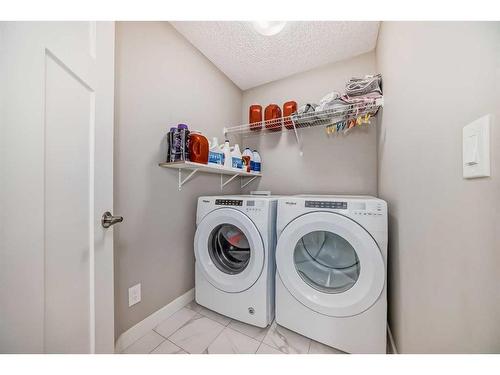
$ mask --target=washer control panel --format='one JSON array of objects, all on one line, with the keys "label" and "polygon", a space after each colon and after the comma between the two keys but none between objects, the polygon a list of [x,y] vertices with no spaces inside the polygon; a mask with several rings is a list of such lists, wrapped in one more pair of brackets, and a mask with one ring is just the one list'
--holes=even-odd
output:
[{"label": "washer control panel", "polygon": [[334,209],[347,209],[347,202],[339,201],[307,201],[306,199],[305,203],[305,207],[308,208],[315,208]]},{"label": "washer control panel", "polygon": [[225,199],[216,199],[215,204],[215,205],[232,206],[243,206],[243,200]]}]

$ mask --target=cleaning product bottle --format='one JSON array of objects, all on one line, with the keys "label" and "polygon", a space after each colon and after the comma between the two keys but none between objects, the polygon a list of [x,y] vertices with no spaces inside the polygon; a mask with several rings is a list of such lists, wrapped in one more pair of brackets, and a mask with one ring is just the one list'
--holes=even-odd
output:
[{"label": "cleaning product bottle", "polygon": [[175,127],[171,127],[169,133],[168,131],[167,140],[167,155],[166,162],[171,162],[175,161],[175,133],[177,128]]},{"label": "cleaning product bottle", "polygon": [[246,172],[251,172],[251,163],[253,159],[253,154],[251,150],[247,147],[243,152],[242,154],[243,166],[243,170]]},{"label": "cleaning product bottle", "polygon": [[192,162],[202,164],[208,164],[209,154],[209,143],[208,139],[199,132],[195,131],[191,131],[189,135],[188,151],[189,159]]},{"label": "cleaning product bottle", "polygon": [[175,152],[176,154],[175,161],[189,161],[189,132],[187,124],[178,124],[177,129],[175,134],[176,140],[175,138],[176,147]]},{"label": "cleaning product bottle", "polygon": [[232,168],[237,169],[242,169],[242,155],[238,144],[235,144],[235,145],[231,153],[232,163]]},{"label": "cleaning product bottle", "polygon": [[253,157],[252,162],[253,164],[253,168],[251,168],[251,172],[254,173],[261,173],[261,167],[262,161],[260,155],[257,151],[258,150],[253,150]]},{"label": "cleaning product bottle", "polygon": [[209,159],[209,163],[212,164],[222,165],[223,163],[223,153],[220,148],[217,137],[213,137],[213,139],[211,143],[210,141]]},{"label": "cleaning product bottle", "polygon": [[223,163],[225,169],[226,168],[230,169],[232,166],[232,160],[230,147],[229,140],[225,140],[225,142],[223,148],[223,153],[224,159]]}]

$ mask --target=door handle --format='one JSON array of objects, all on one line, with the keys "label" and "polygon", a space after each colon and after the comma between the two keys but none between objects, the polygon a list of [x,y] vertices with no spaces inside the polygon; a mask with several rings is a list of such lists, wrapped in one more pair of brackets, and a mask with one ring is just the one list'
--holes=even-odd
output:
[{"label": "door handle", "polygon": [[113,225],[117,223],[119,223],[123,221],[123,217],[121,216],[114,216],[108,211],[104,213],[101,220],[101,223],[104,228],[108,228]]}]

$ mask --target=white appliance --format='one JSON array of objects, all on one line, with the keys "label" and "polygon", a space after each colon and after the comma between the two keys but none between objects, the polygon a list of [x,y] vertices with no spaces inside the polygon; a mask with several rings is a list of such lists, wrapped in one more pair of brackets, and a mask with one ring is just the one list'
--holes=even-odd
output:
[{"label": "white appliance", "polygon": [[195,298],[198,304],[237,320],[260,327],[266,327],[274,320],[275,258],[276,231],[275,226],[277,203],[277,197],[251,195],[249,196],[207,196],[198,198],[197,219],[197,228],[194,241],[195,263]]},{"label": "white appliance", "polygon": [[387,308],[386,285],[387,241],[387,206],[385,201],[369,196],[305,196],[284,197],[278,200],[276,261],[277,265],[276,282],[276,320],[278,324],[325,344],[350,353],[386,353],[386,322]]}]

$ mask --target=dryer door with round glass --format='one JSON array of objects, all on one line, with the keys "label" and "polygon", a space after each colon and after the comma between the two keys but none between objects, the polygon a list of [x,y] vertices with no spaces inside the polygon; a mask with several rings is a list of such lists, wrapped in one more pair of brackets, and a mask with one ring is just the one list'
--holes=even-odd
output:
[{"label": "dryer door with round glass", "polygon": [[356,315],[366,310],[376,302],[383,289],[385,281],[385,267],[382,255],[375,241],[364,228],[354,221],[342,215],[329,212],[314,212],[300,216],[287,225],[279,237],[276,252],[276,260],[279,277],[292,295],[303,304],[313,310],[326,315],[339,317]]},{"label": "dryer door with round glass", "polygon": [[208,281],[217,288],[225,292],[241,292],[251,287],[258,280],[264,265],[264,248],[262,239],[254,223],[243,213],[237,210],[229,208],[222,208],[213,211],[203,218],[197,228],[194,243],[194,248],[197,265]]}]

